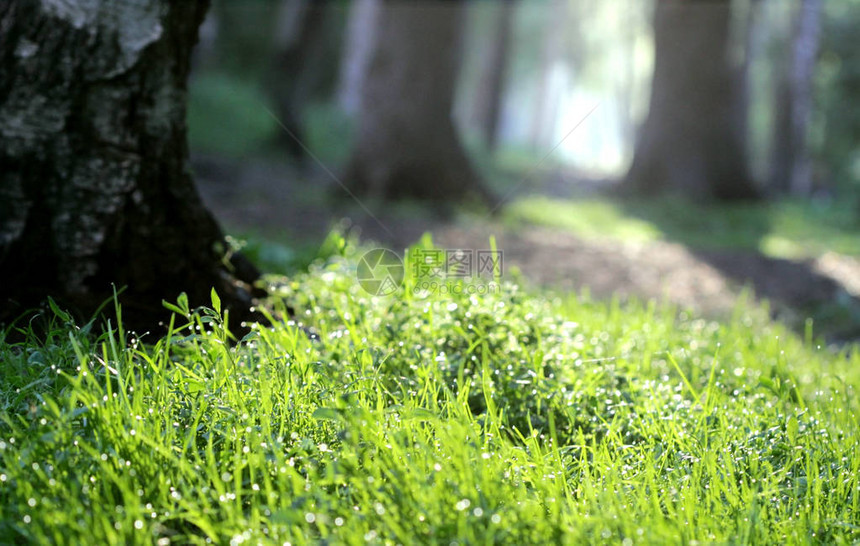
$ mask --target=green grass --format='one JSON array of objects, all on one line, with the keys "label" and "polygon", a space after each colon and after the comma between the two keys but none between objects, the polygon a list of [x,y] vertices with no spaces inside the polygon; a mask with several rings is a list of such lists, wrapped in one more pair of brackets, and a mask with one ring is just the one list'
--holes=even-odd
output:
[{"label": "green grass", "polygon": [[856,543],[860,538],[860,427],[857,420],[860,353],[819,347],[767,319],[763,309],[740,306],[731,320],[719,324],[651,303],[596,302],[575,296],[524,292],[512,283],[484,296],[415,292],[410,278],[397,298],[375,299],[362,292],[353,278],[355,254],[341,244],[340,251],[303,274],[275,283],[276,295],[301,310],[298,319],[315,333],[314,339],[293,323],[277,320],[231,345],[215,297],[210,309],[189,310],[180,300],[168,336],[140,338],[116,326],[99,336],[55,311],[47,334],[16,344],[0,341],[0,542],[101,543],[401,543],[479,544],[578,543]]},{"label": "green grass", "polygon": [[286,275],[290,275],[307,270],[316,260],[325,259],[341,253],[346,243],[340,233],[346,230],[345,226],[335,225],[333,231],[321,241],[315,241],[309,238],[295,239],[286,238],[282,233],[262,233],[258,230],[247,230],[236,232],[238,237],[228,236],[228,240],[233,247],[233,251],[240,251],[263,271]]},{"label": "green grass", "polygon": [[852,207],[835,205],[817,205],[813,203],[783,202],[749,205],[700,206],[670,198],[617,200],[608,198],[584,198],[573,201],[536,197],[526,197],[512,203],[505,212],[505,220],[514,225],[527,223],[559,228],[584,237],[605,237],[644,242],[658,240],[674,241],[696,248],[717,248],[753,251],[780,258],[810,258],[831,251],[853,256],[860,256],[860,224]]}]

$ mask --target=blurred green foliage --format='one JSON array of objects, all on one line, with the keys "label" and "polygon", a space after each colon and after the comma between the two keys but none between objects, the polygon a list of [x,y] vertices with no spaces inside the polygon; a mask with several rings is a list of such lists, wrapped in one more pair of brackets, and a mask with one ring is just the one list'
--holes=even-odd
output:
[{"label": "blurred green foliage", "polygon": [[204,66],[209,65],[250,80],[259,79],[263,72],[270,68],[279,7],[283,3],[278,0],[213,0],[211,14],[217,26],[217,36],[212,57],[204,60]]},{"label": "blurred green foliage", "polygon": [[830,170],[830,174],[837,188],[847,192],[856,199],[860,199],[860,50],[857,39],[860,22],[860,0],[842,0],[837,2],[824,2],[824,19],[817,85],[823,117],[816,127],[816,143],[819,149],[818,153]]},{"label": "blurred green foliage", "polygon": [[227,73],[206,72],[193,76],[189,84],[190,96],[188,110],[189,141],[192,151],[222,155],[231,158],[240,158],[250,155],[260,155],[279,129],[277,122],[267,111],[266,98],[263,92],[251,82]]},{"label": "blurred green foliage", "polygon": [[327,165],[337,166],[345,164],[348,159],[352,144],[354,121],[340,108],[332,102],[316,102],[309,105],[305,114],[307,146],[317,158]]}]

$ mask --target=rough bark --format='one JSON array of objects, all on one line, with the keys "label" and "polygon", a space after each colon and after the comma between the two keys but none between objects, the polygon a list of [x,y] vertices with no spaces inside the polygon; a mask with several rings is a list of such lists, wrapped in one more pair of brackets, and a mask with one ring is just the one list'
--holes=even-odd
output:
[{"label": "rough bark", "polygon": [[489,196],[462,149],[452,118],[453,103],[459,60],[458,56],[463,11],[461,2],[420,2],[384,1],[378,7],[378,24],[367,74],[362,89],[356,140],[345,181],[357,193],[383,199],[411,198],[435,201],[458,200],[472,194],[490,201]]},{"label": "rough bark", "polygon": [[128,288],[121,298],[127,325],[147,329],[164,317],[161,299],[175,301],[181,291],[187,292],[192,304],[208,304],[210,289],[214,287],[237,320],[247,316],[250,303],[248,287],[235,281],[235,274],[251,282],[257,273],[247,262],[237,262],[238,270],[225,264],[227,251],[219,227],[200,201],[189,170],[185,120],[186,85],[191,51],[207,6],[207,1],[131,0],[119,3],[13,0],[0,6],[0,221],[0,320],[6,320],[50,295],[86,316],[112,294],[112,286]]},{"label": "rough bark", "polygon": [[648,116],[640,131],[632,165],[627,177],[628,188],[643,193],[671,192],[702,200],[738,200],[758,197],[758,191],[749,174],[745,147],[746,119],[743,83],[744,72],[733,66],[729,58],[729,42],[731,18],[731,0],[657,0],[654,17],[655,65]]},{"label": "rough bark", "polygon": [[813,76],[818,49],[821,8],[821,0],[801,0],[795,19],[789,54],[777,92],[776,108],[773,133],[774,137],[771,161],[770,190],[777,194],[792,194],[798,196],[808,196],[813,190],[813,166],[808,144],[808,132],[813,110]]},{"label": "rough bark", "polygon": [[482,61],[480,82],[475,101],[475,118],[487,148],[492,151],[496,149],[498,138],[498,130],[502,107],[502,102],[507,71],[513,20],[516,6],[514,0],[503,0],[495,4],[491,5],[493,18],[490,39],[485,56]]}]

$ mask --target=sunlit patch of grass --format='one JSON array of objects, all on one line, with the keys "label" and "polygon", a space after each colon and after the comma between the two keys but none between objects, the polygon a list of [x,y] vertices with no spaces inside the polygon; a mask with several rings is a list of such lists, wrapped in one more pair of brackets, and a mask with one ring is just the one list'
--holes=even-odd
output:
[{"label": "sunlit patch of grass", "polygon": [[775,239],[768,244],[786,241],[796,246],[793,252],[789,251],[788,257],[806,257],[830,251],[853,256],[860,256],[860,223],[857,218],[856,207],[841,205],[821,205],[805,202],[782,202],[771,207],[769,218],[771,225],[771,232],[768,237]]},{"label": "sunlit patch of grass", "polygon": [[56,309],[46,335],[24,329],[25,343],[0,342],[0,538],[4,542],[98,543],[311,543],[584,543],[770,543],[829,542],[849,544],[860,540],[860,428],[857,421],[860,353],[831,350],[800,339],[755,307],[741,306],[727,322],[712,322],[656,303],[603,303],[576,296],[528,292],[506,282],[499,292],[478,296],[452,290],[444,294],[417,291],[410,277],[396,297],[377,299],[363,292],[354,279],[355,248],[335,241],[336,250],[287,282],[274,284],[273,311],[292,304],[305,328],[278,319],[231,345],[216,295],[209,308],[192,309],[180,298],[168,335],[141,339],[115,325],[99,336]]},{"label": "sunlit patch of grass", "polygon": [[704,206],[669,198],[653,199],[617,199],[591,197],[578,200],[564,200],[541,197],[526,197],[516,201],[507,208],[505,218],[512,223],[528,223],[560,228],[583,237],[606,237],[636,241],[668,240],[681,243],[694,248],[729,249],[760,252],[769,256],[783,258],[810,258],[829,251],[860,257],[860,227],[852,211],[842,206],[787,201],[774,203]]},{"label": "sunlit patch of grass", "polygon": [[607,200],[589,198],[580,200],[563,200],[544,197],[530,197],[517,200],[505,209],[505,218],[512,222],[523,222],[563,229],[584,237],[606,237],[640,242],[657,240],[662,237],[662,232],[656,225],[629,215],[617,204]]}]

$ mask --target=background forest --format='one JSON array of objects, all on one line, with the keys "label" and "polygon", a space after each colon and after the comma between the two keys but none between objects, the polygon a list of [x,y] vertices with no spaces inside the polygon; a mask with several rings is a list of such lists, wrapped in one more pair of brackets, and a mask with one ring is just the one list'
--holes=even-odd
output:
[{"label": "background forest", "polygon": [[8,0],[0,3],[0,543],[95,544],[855,544],[860,543],[860,119],[860,0],[181,0]]},{"label": "background forest", "polygon": [[[510,235],[508,259],[541,284],[571,288],[587,286],[601,294],[628,293],[647,298],[663,295],[667,275],[675,275],[674,302],[710,310],[731,308],[730,287],[750,286],[801,321],[812,314],[837,337],[851,336],[858,316],[852,300],[857,291],[858,219],[858,109],[855,102],[859,65],[852,38],[860,13],[857,2],[745,0],[695,3],[685,9],[638,1],[553,1],[473,2],[462,5],[413,4],[414,23],[427,31],[418,52],[407,47],[417,31],[385,35],[376,2],[259,2],[216,2],[202,28],[190,84],[189,125],[192,154],[203,196],[224,222],[244,237],[267,234],[261,257],[308,262],[332,226],[347,217],[353,232],[400,250],[430,230],[446,245],[476,246],[488,231]],[[515,250],[524,238],[538,239],[536,260]],[[362,110],[363,78],[385,82],[366,91],[366,102],[387,108]],[[694,260],[676,248],[647,244],[656,241],[678,242],[694,252]],[[384,73],[373,62],[397,63],[401,56],[402,67]],[[370,181],[361,173],[387,170],[391,177]],[[432,62],[447,54],[455,59],[446,68]],[[410,149],[413,155],[394,158],[391,149]],[[412,164],[412,171],[397,171],[397,161]],[[397,85],[397,78],[412,79],[413,87]],[[448,108],[454,128],[442,126]],[[422,85],[421,75],[434,79],[438,85]],[[359,196],[358,205],[340,185]],[[695,287],[699,276],[709,288]]]}]

